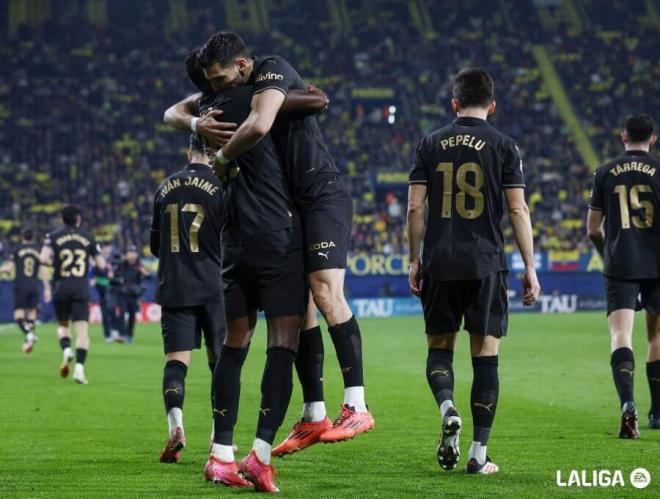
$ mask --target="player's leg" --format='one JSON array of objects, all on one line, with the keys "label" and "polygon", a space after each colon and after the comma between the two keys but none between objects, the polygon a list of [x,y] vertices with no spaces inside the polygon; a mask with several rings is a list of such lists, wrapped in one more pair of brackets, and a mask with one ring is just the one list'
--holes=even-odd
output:
[{"label": "player's leg", "polygon": [[466,288],[465,329],[470,333],[470,343],[473,371],[473,380],[470,399],[473,424],[473,440],[468,454],[467,473],[491,474],[499,471],[499,467],[489,459],[487,452],[487,447],[496,412],[499,394],[498,357],[500,338],[506,335],[508,324],[508,272],[498,272],[479,280],[467,281]]},{"label": "player's leg", "polygon": [[23,308],[17,308],[18,304],[16,300],[17,296],[15,294],[14,313],[14,320],[21,331],[23,332],[24,336],[23,350],[25,351],[25,346],[28,341],[28,330],[26,322],[26,310]]},{"label": "player's leg", "polygon": [[308,422],[316,422],[323,421],[326,417],[326,410],[323,389],[323,375],[324,349],[321,331],[317,318],[317,309],[310,294],[308,301],[307,308],[300,331],[298,353],[294,362],[303,393],[303,411],[302,420]]},{"label": "player's leg", "polygon": [[495,416],[499,394],[498,360],[499,338],[493,336],[471,335],[470,340],[473,370],[473,380],[470,399],[473,424],[473,440],[468,455],[468,473],[479,473],[490,474],[498,471],[498,466],[491,462],[487,454],[487,446]]},{"label": "player's leg", "polygon": [[608,323],[611,339],[611,351],[610,364],[614,383],[620,400],[621,418],[619,434],[619,438],[639,438],[638,413],[634,399],[634,381],[635,361],[632,346],[632,339],[635,309],[640,287],[638,282],[617,280],[606,278],[606,289],[608,313]]},{"label": "player's leg", "polygon": [[136,299],[127,294],[125,307],[127,312],[127,324],[126,328],[127,340],[128,343],[132,343],[133,341],[134,332],[136,320],[136,316],[138,311],[138,306]]},{"label": "player's leg", "polygon": [[273,441],[285,417],[293,390],[293,366],[298,346],[298,337],[302,316],[302,309],[299,315],[284,316],[275,318],[267,317],[268,340],[267,356],[261,383],[261,399],[256,434],[251,451],[239,464],[239,468],[245,477],[261,492],[279,492],[274,480],[275,474],[274,468],[270,464]]},{"label": "player's leg", "polygon": [[647,313],[646,319],[647,325],[648,347],[646,370],[651,397],[651,407],[649,411],[649,427],[652,429],[660,429],[660,315],[654,315]]},{"label": "player's leg", "polygon": [[[237,420],[241,385],[240,380],[242,368],[247,356],[257,317],[255,308],[236,318],[232,316],[230,305],[239,303],[238,294],[233,292],[230,287],[229,294],[225,294],[228,312],[226,333],[223,345],[216,363],[213,378],[213,385],[214,395],[213,422],[214,432],[211,453],[204,470],[206,479],[215,483],[233,487],[245,487],[250,485],[238,472],[238,466],[235,460],[233,441],[233,432]],[[247,307],[247,302],[243,301],[244,307]]]},{"label": "player's leg", "polygon": [[32,308],[28,308],[25,315],[24,321],[24,325],[26,332],[25,341],[23,347],[23,351],[26,353],[30,353],[33,349],[37,339],[36,334],[36,322],[37,312],[36,307]]},{"label": "player's leg", "polygon": [[202,335],[203,333],[207,357],[207,364],[209,368],[211,377],[210,389],[211,417],[212,426],[209,447],[209,453],[211,452],[214,436],[213,412],[214,406],[214,385],[213,380],[215,367],[221,352],[226,332],[226,325],[224,306],[224,301],[222,300],[217,303],[204,305],[199,307],[199,322]]},{"label": "player's leg", "polygon": [[424,315],[428,349],[426,367],[426,378],[440,412],[441,432],[436,450],[436,454],[439,465],[446,470],[454,469],[457,465],[460,455],[459,439],[462,422],[453,400],[454,379],[453,360],[457,333],[460,328],[463,311],[461,285],[454,282],[450,283],[424,278],[421,296]]},{"label": "player's leg", "polygon": [[660,429],[660,279],[645,281],[642,287],[642,301],[646,310],[646,322],[647,328],[648,348],[646,370],[651,397],[651,407],[649,411],[649,427],[652,429]]},{"label": "player's leg", "polygon": [[82,320],[78,318],[73,319],[74,328],[76,332],[76,360],[73,377],[74,381],[80,384],[89,384],[85,374],[85,364],[90,344],[90,341],[87,320]]},{"label": "player's leg", "polygon": [[374,420],[366,405],[364,388],[361,332],[357,321],[344,296],[344,282],[345,268],[335,268],[316,271],[308,274],[308,281],[316,304],[328,324],[328,330],[334,345],[344,381],[344,398],[340,414],[333,423],[333,428],[322,435],[321,441],[327,443],[338,442],[353,438],[361,433],[369,431],[374,428]]},{"label": "player's leg", "polygon": [[323,391],[323,373],[324,351],[320,328],[318,324],[316,307],[310,296],[301,328],[298,351],[295,361],[296,369],[303,393],[303,412],[301,420],[295,423],[292,429],[282,443],[273,449],[272,455],[281,456],[299,451],[317,442],[321,434],[330,429],[333,424],[327,417]]},{"label": "player's leg", "polygon": [[56,318],[58,322],[57,334],[63,357],[60,367],[60,376],[65,377],[69,376],[70,364],[73,360],[73,353],[71,347],[70,327],[71,309],[71,301],[68,295],[63,292],[63,290],[56,288],[53,296],[53,300]]}]

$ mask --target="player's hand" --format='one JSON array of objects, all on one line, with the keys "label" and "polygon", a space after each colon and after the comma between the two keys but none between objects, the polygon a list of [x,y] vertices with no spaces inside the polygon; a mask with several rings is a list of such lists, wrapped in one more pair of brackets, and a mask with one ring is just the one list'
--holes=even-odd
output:
[{"label": "player's hand", "polygon": [[237,123],[231,123],[218,121],[218,119],[224,112],[220,110],[213,110],[197,121],[196,128],[197,132],[221,147],[225,145],[231,138],[237,127]]},{"label": "player's hand", "polygon": [[46,289],[45,291],[44,289],[44,303],[50,303],[52,300],[52,294],[50,289]]},{"label": "player's hand", "polygon": [[409,283],[410,289],[412,294],[416,296],[420,296],[421,292],[421,268],[420,261],[421,260],[417,259],[410,262],[409,269]]},{"label": "player's hand", "polygon": [[329,99],[327,95],[324,91],[317,87],[313,85],[309,85],[308,88],[308,92],[323,97],[326,105],[324,110],[328,108],[329,103]]},{"label": "player's hand", "polygon": [[536,273],[535,269],[531,268],[532,269],[526,269],[523,275],[522,282],[523,280],[523,304],[526,306],[530,306],[537,302],[538,300],[541,289]]}]

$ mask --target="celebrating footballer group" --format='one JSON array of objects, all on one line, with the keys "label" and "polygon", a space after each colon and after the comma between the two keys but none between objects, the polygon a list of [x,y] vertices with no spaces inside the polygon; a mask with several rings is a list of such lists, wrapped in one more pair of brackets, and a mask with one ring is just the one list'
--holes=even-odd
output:
[{"label": "celebrating footballer group", "polygon": [[[271,457],[298,452],[318,442],[342,442],[374,429],[374,419],[366,403],[360,328],[343,292],[353,213],[351,195],[326,146],[316,116],[329,105],[324,91],[308,85],[287,61],[278,55],[251,56],[241,37],[231,32],[217,32],[185,59],[186,74],[200,91],[171,106],[165,113],[165,123],[178,130],[191,132],[188,165],[162,182],[154,197],[151,248],[158,261],[157,301],[161,304],[165,360],[162,388],[169,433],[160,461],[178,462],[186,442],[183,421],[185,380],[193,349],[200,348],[203,332],[212,376],[212,442],[204,473],[206,480],[232,487],[252,487],[261,492],[278,492]],[[486,453],[499,395],[498,362],[499,344],[508,326],[508,270],[501,227],[505,206],[525,268],[522,278],[523,304],[534,305],[541,292],[535,269],[532,225],[524,194],[523,163],[515,141],[492,127],[486,120],[496,107],[493,79],[480,68],[466,67],[455,76],[451,104],[457,119],[420,140],[410,170],[407,233],[410,257],[409,282],[411,292],[422,299],[427,346],[426,379],[439,408],[441,429],[436,459],[443,470],[456,469],[459,459],[459,437],[463,422],[453,395],[454,381],[453,358],[459,329],[469,332],[473,374],[470,404],[474,433],[465,468],[469,474],[493,474],[500,469]],[[627,153],[597,170],[589,215],[589,233],[605,260],[609,321],[612,334],[612,370],[622,406],[621,437],[638,438],[637,411],[632,396],[634,361],[631,348],[633,312],[639,305],[647,309],[649,342],[647,370],[652,393],[651,425],[660,420],[660,228],[653,209],[659,205],[658,162],[647,152],[655,140],[653,121],[642,114],[627,119],[622,137]],[[238,418],[242,367],[248,354],[259,311],[263,311],[267,333],[267,351],[261,386],[261,401],[253,446],[238,463],[232,434]],[[326,322],[344,380],[343,402],[334,422],[327,417],[323,384],[324,345],[316,311]],[[294,366],[303,391],[302,416],[282,442],[272,447],[292,396]]]}]

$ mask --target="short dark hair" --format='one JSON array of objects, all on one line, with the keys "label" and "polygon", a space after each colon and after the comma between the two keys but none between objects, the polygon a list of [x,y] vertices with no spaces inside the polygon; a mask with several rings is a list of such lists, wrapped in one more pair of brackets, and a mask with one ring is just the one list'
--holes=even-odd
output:
[{"label": "short dark hair", "polygon": [[191,152],[203,154],[205,153],[205,148],[201,136],[195,133],[191,133],[189,140],[189,147]]},{"label": "short dark hair", "polygon": [[30,241],[34,241],[35,239],[35,232],[33,228],[28,226],[21,229],[21,236],[23,240]]},{"label": "short dark hair", "polygon": [[204,75],[203,70],[199,63],[198,56],[199,51],[196,49],[189,52],[185,60],[186,72],[191,82],[203,93],[212,91],[212,87],[210,82]]},{"label": "short dark hair", "polygon": [[648,114],[637,113],[639,114],[628,115],[625,119],[624,124],[624,129],[626,132],[631,143],[642,143],[648,141],[653,135],[655,128],[653,120]]},{"label": "short dark hair", "polygon": [[247,56],[247,47],[241,38],[236,34],[232,32],[217,32],[210,37],[207,41],[200,49],[198,55],[199,64],[203,68],[207,68],[215,63],[219,63],[222,67],[226,67],[236,58],[240,56]]},{"label": "short dark hair", "polygon": [[61,217],[64,224],[68,226],[75,226],[77,222],[77,218],[81,215],[81,209],[76,205],[71,204],[66,206],[62,208],[61,213]]},{"label": "short dark hair", "polygon": [[475,67],[467,67],[458,72],[454,80],[453,87],[453,98],[457,100],[461,107],[487,107],[494,98],[494,82],[490,75],[482,69]]}]

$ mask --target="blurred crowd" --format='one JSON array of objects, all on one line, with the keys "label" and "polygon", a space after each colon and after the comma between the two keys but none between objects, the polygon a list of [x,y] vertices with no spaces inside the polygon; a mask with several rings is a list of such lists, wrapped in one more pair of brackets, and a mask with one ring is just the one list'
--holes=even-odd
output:
[{"label": "blurred crowd", "polygon": [[[658,118],[660,74],[657,25],[640,23],[647,15],[643,1],[580,2],[584,21],[579,27],[562,19],[559,7],[539,12],[530,1],[503,0],[486,10],[482,1],[466,0],[447,9],[435,8],[440,2],[417,2],[428,7],[419,17],[411,14],[409,1],[354,1],[340,21],[333,20],[329,2],[268,1],[268,28],[257,34],[238,30],[255,54],[275,52],[287,58],[309,82],[322,87],[332,99],[329,109],[319,120],[339,168],[348,176],[355,207],[353,251],[397,253],[405,250],[406,175],[415,146],[423,134],[453,119],[450,106],[452,76],[462,67],[475,63],[491,73],[496,82],[497,111],[491,123],[516,139],[523,156],[538,249],[586,249],[583,224],[591,174],[549,93],[531,49],[531,44],[543,44],[550,54],[576,112],[601,161],[616,155],[621,148],[616,133],[626,113],[643,110]],[[72,201],[85,207],[85,222],[101,240],[147,245],[153,191],[161,180],[185,163],[186,135],[168,130],[161,121],[165,107],[195,90],[185,77],[183,60],[188,50],[203,43],[208,35],[229,25],[223,9],[209,9],[202,0],[189,0],[184,19],[163,11],[163,2],[108,2],[107,26],[95,24],[68,3],[39,28],[21,27],[13,38],[5,28],[0,33],[0,56],[11,71],[0,80],[0,231],[10,239],[20,224],[31,223],[43,232],[53,227],[60,204]]]}]

